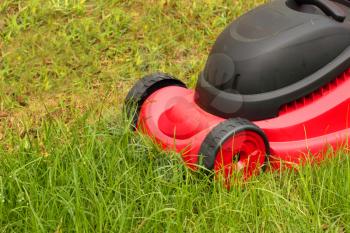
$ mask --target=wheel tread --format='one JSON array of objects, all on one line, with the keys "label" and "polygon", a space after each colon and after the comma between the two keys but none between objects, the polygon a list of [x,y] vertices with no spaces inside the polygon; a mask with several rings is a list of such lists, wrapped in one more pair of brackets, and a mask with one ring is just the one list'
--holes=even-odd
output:
[{"label": "wheel tread", "polygon": [[[125,99],[124,108],[128,117],[132,119],[131,125],[134,130],[136,127],[141,107],[144,102],[151,94],[160,89],[167,86],[180,86],[186,88],[186,86],[184,83],[172,76],[167,74],[159,72],[145,76],[136,83],[130,90]],[[134,105],[136,108],[136,112],[132,112],[132,108]]]},{"label": "wheel tread", "polygon": [[253,123],[246,119],[240,118],[231,118],[215,126],[204,140],[199,151],[199,155],[203,157],[198,161],[203,161],[204,167],[210,170],[214,169],[214,164],[217,153],[220,147],[229,137],[233,136],[238,133],[245,130],[250,130],[255,132],[259,134],[263,139],[265,143],[267,155],[269,154],[269,144],[266,136],[262,130],[257,126]]}]

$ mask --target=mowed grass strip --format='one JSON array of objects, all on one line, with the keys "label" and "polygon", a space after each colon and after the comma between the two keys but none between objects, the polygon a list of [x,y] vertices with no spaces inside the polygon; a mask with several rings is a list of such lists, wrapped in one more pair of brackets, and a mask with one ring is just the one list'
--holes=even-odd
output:
[{"label": "mowed grass strip", "polygon": [[350,232],[350,161],[347,150],[339,151],[337,157],[325,161],[319,166],[306,165],[298,171],[287,171],[263,174],[244,183],[234,183],[228,192],[219,180],[214,182],[205,176],[190,171],[182,163],[179,154],[163,152],[148,139],[129,130],[129,122],[121,112],[121,104],[127,91],[136,80],[145,74],[159,70],[173,74],[193,87],[210,49],[220,31],[232,20],[263,1],[118,1],[2,0],[0,6],[0,232],[252,232]]}]

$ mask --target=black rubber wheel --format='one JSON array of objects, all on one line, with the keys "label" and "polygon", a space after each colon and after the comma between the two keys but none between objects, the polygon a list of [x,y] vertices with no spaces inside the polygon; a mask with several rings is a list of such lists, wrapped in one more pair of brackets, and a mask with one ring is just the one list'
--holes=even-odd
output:
[{"label": "black rubber wheel", "polygon": [[136,128],[140,110],[143,103],[151,94],[160,89],[169,86],[178,86],[186,88],[186,86],[184,83],[170,75],[162,73],[155,73],[144,77],[138,81],[136,83],[130,90],[127,95],[125,100],[125,104],[124,108],[128,117],[132,120],[131,123],[132,128],[135,130]]},{"label": "black rubber wheel", "polygon": [[[262,166],[265,167],[268,157],[270,153],[269,143],[267,138],[264,132],[257,126],[248,120],[240,118],[231,118],[219,124],[211,130],[211,132],[207,135],[202,144],[199,152],[201,164],[199,164],[203,166],[209,170],[213,170],[215,165],[215,161],[221,148],[227,140],[242,132],[250,132],[250,134],[254,134],[260,141],[260,148],[265,146],[264,151],[266,152]],[[233,158],[236,155],[232,155]]]}]

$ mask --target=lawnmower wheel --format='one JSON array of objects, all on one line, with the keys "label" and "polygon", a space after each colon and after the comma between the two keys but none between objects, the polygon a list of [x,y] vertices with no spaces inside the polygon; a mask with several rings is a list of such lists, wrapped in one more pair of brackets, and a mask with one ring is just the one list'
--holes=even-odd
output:
[{"label": "lawnmower wheel", "polygon": [[201,146],[199,153],[201,157],[202,164],[207,170],[223,171],[226,177],[230,177],[234,171],[238,171],[243,170],[243,175],[247,178],[252,175],[260,172],[260,168],[263,168],[266,164],[269,153],[269,143],[265,134],[260,128],[248,120],[240,118],[231,118],[219,124],[211,130],[211,131],[206,137]]},{"label": "lawnmower wheel", "polygon": [[130,90],[127,95],[125,101],[125,108],[127,116],[131,119],[131,125],[134,130],[136,129],[140,110],[142,105],[147,98],[153,93],[157,91],[162,88],[169,86],[178,86],[186,88],[185,84],[179,80],[167,74],[161,73],[155,73],[144,77],[138,81],[136,83]]}]

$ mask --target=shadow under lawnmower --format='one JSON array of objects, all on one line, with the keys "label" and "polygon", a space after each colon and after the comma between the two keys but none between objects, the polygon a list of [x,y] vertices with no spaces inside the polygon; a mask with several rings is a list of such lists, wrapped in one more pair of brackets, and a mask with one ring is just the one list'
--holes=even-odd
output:
[{"label": "shadow under lawnmower", "polygon": [[197,163],[210,170],[221,171],[229,178],[233,172],[242,171],[245,178],[257,174],[268,160],[272,169],[279,169],[282,164],[299,164],[306,160],[319,161],[324,158],[326,151],[331,147],[336,150],[347,144],[350,99],[350,0],[277,0],[256,8],[241,17],[226,28],[218,38],[211,51],[204,70],[200,75],[195,90],[188,90],[185,84],[170,75],[158,73],[147,76],[139,80],[129,92],[126,98],[126,107],[130,109],[130,103],[137,104],[136,114],[128,113],[133,120],[133,127],[155,139],[164,149],[175,150],[181,154],[186,164],[193,169],[197,169]]}]

